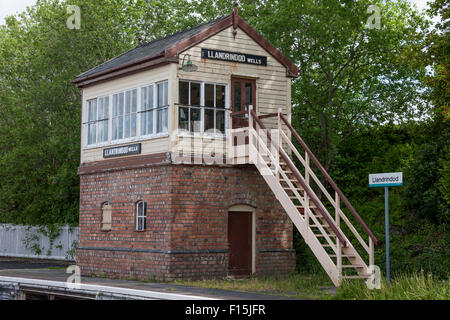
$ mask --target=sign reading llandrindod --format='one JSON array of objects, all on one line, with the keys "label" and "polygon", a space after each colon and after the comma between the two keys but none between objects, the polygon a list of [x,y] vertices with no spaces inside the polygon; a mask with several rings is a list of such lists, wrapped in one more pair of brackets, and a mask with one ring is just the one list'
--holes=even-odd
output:
[{"label": "sign reading llandrindod", "polygon": [[398,186],[402,186],[403,184],[403,177],[402,172],[396,172],[392,173],[387,173],[369,174],[369,187],[383,187]]}]

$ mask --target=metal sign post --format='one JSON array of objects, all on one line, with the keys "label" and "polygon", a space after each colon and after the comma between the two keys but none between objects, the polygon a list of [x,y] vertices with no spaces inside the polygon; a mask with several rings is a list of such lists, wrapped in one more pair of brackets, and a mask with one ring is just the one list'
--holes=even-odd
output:
[{"label": "metal sign post", "polygon": [[389,254],[390,250],[389,245],[389,188],[390,187],[386,186],[384,187],[385,191],[385,229],[386,249],[386,274],[387,284],[390,285],[390,259]]},{"label": "metal sign post", "polygon": [[396,172],[394,173],[387,173],[373,174],[369,174],[369,187],[384,187],[385,191],[385,227],[386,249],[386,276],[387,284],[390,285],[390,259],[389,254],[390,250],[389,245],[389,186],[403,186],[403,177],[402,172]]}]

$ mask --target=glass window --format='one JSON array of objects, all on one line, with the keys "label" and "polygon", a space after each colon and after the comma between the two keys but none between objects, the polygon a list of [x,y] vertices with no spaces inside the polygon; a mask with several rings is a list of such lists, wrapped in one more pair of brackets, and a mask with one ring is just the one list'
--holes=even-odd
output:
[{"label": "glass window", "polygon": [[200,98],[201,84],[199,83],[192,83],[191,81],[190,86],[190,105],[193,106],[200,106]]},{"label": "glass window", "polygon": [[137,89],[127,91],[113,95],[113,103],[112,140],[118,140],[137,136],[136,135],[137,107]]},{"label": "glass window", "polygon": [[147,203],[143,201],[139,201],[136,205],[136,230],[141,231],[146,230],[146,215]]},{"label": "glass window", "polygon": [[214,101],[215,98],[214,97],[215,92],[214,91],[214,84],[205,84],[205,106],[209,107],[213,107],[215,106]]},{"label": "glass window", "polygon": [[153,134],[153,126],[154,120],[153,122],[154,97],[153,99],[154,94],[153,89],[154,91],[154,85],[149,85],[149,86],[141,88],[141,135],[146,135]]},{"label": "glass window", "polygon": [[88,145],[91,145],[99,143],[108,141],[108,125],[109,101],[109,97],[103,97],[96,99],[88,100],[87,103],[87,141]]},{"label": "glass window", "polygon": [[[179,81],[180,104],[179,111],[179,129],[194,132],[225,133],[225,128],[226,88],[226,86],[212,83],[204,83],[203,88],[201,83],[185,81]],[[204,101],[204,106],[200,106],[200,101]]]},{"label": "glass window", "polygon": [[163,133],[168,132],[168,82],[166,81],[167,82],[158,83],[157,86],[158,97],[157,126],[157,133]]},{"label": "glass window", "polygon": [[205,117],[204,130],[205,132],[210,131],[214,132],[214,117],[215,113],[214,109],[205,109]]},{"label": "glass window", "polygon": [[97,110],[97,100],[98,99],[88,100],[88,145],[95,144],[96,142],[96,130]]},{"label": "glass window", "polygon": [[180,81],[179,84],[179,103],[182,105],[189,105],[189,82],[184,81]]},{"label": "glass window", "polygon": [[183,130],[189,131],[189,108],[187,107],[181,107],[180,105],[179,112],[179,128]]},{"label": "glass window", "polygon": [[192,108],[190,114],[190,126],[191,132],[201,132],[201,109],[199,108]]}]

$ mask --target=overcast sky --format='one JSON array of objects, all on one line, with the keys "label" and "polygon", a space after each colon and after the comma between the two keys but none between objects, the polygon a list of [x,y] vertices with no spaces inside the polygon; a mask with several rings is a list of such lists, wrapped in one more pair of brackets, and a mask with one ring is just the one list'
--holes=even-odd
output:
[{"label": "overcast sky", "polygon": [[[19,12],[24,11],[27,6],[33,5],[36,1],[37,0],[0,0],[0,24],[4,24],[5,21],[4,18],[9,15],[12,15]],[[409,1],[415,3],[418,7],[419,9],[423,9],[426,5],[427,0],[411,0]]]}]

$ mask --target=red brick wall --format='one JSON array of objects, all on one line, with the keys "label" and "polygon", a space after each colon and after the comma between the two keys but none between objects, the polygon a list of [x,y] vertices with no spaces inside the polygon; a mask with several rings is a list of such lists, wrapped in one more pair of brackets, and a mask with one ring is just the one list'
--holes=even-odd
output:
[{"label": "red brick wall", "polygon": [[[86,173],[80,176],[80,230],[77,254],[77,263],[81,268],[83,275],[104,275],[112,277],[169,280],[179,278],[188,278],[192,279],[226,277],[228,268],[227,239],[228,210],[232,205],[245,204],[254,207],[256,216],[256,273],[261,274],[287,273],[295,268],[295,259],[292,247],[292,225],[289,219],[254,166],[215,166],[193,165],[156,164],[146,167]],[[147,230],[143,232],[135,232],[135,203],[140,200],[147,201]],[[113,207],[112,222],[112,230],[108,232],[101,232],[101,204],[108,200]]]}]

